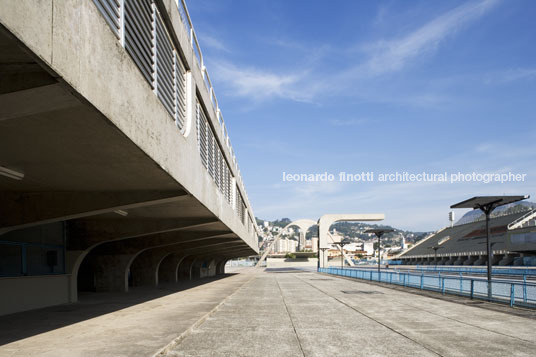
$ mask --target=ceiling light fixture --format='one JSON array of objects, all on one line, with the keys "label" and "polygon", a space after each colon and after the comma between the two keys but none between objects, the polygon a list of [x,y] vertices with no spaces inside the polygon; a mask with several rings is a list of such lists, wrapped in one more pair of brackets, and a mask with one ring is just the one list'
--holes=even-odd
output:
[{"label": "ceiling light fixture", "polygon": [[129,213],[123,210],[115,210],[114,213],[115,213],[122,216],[127,216],[128,214]]},{"label": "ceiling light fixture", "polygon": [[12,179],[18,180],[22,180],[24,177],[25,176],[24,173],[19,172],[12,169],[7,168],[3,166],[0,166],[0,175],[2,175]]}]

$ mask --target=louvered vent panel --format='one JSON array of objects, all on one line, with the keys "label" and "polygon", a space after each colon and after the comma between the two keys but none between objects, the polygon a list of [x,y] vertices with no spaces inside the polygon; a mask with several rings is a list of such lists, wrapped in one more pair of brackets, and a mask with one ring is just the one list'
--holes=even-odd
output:
[{"label": "louvered vent panel", "polygon": [[119,37],[120,31],[120,0],[93,0],[93,1],[117,37]]},{"label": "louvered vent panel", "polygon": [[165,28],[162,20],[158,13],[155,18],[156,20],[156,83],[157,95],[173,118],[175,118],[175,89],[174,60],[175,55],[171,41]]},{"label": "louvered vent panel", "polygon": [[141,71],[143,75],[153,88],[154,62],[153,54],[154,50],[153,25],[153,6],[151,0],[124,0],[125,12],[124,10],[125,34],[125,48]]},{"label": "louvered vent panel", "polygon": [[175,77],[175,112],[177,124],[180,129],[183,130],[186,119],[186,71],[181,59],[175,51],[174,57]]},{"label": "louvered vent panel", "polygon": [[200,153],[202,164],[207,168],[208,159],[207,156],[207,125],[208,123],[200,104],[198,102],[197,107],[197,126],[198,142],[198,146]]}]

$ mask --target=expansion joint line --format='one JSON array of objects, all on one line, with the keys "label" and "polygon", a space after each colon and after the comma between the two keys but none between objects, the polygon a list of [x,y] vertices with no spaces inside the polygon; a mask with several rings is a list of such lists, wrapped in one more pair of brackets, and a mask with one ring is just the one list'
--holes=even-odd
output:
[{"label": "expansion joint line", "polygon": [[305,357],[305,353],[302,346],[301,342],[296,329],[294,322],[287,305],[280,285],[278,280],[276,276],[275,279],[278,286],[281,297],[286,310],[292,325],[298,344],[299,347],[303,357]]},{"label": "expansion joint line", "polygon": [[486,331],[497,334],[502,336],[511,338],[516,339],[520,341],[527,342],[535,345],[535,341],[528,340],[515,336],[510,335],[496,331],[463,321],[450,317],[446,316],[418,307],[414,306],[410,304],[404,303],[399,302],[399,304],[413,308],[417,310],[423,311],[432,315],[443,318],[463,324],[469,326]]},{"label": "expansion joint line", "polygon": [[422,347],[432,353],[438,356],[443,357],[444,356],[425,345],[419,342],[387,325],[368,315],[354,307],[350,305],[336,297],[330,295],[321,289],[306,281],[302,279],[298,278],[298,279],[314,288],[322,293],[327,296],[335,300],[353,310],[363,316],[379,324],[393,332],[405,338]]}]

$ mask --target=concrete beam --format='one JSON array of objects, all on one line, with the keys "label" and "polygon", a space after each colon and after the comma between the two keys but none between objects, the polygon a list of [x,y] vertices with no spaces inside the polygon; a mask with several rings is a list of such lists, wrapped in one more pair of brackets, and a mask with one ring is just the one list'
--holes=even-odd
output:
[{"label": "concrete beam", "polygon": [[118,210],[124,210],[168,203],[186,199],[190,196],[185,191],[173,191],[169,192],[163,191],[148,192],[49,192],[27,193],[5,192],[0,194],[0,235],[10,230],[18,229],[55,222],[85,217],[112,212]]},{"label": "concrete beam", "polygon": [[[220,242],[224,240],[230,241],[241,240],[229,231],[214,231],[212,232],[174,232],[129,239],[105,243],[95,248],[95,254],[102,254],[112,255],[116,254],[137,253],[147,249],[170,246],[182,245],[186,244],[185,248],[201,246],[200,241]],[[178,248],[173,250],[180,250]]]},{"label": "concrete beam", "polygon": [[82,104],[74,96],[64,89],[61,84],[57,83],[8,93],[0,94],[0,121],[18,118],[36,114],[58,110],[76,106]]},{"label": "concrete beam", "polygon": [[68,249],[86,249],[99,243],[147,236],[159,234],[183,231],[190,229],[197,229],[210,226],[219,223],[219,220],[210,218],[188,219],[183,220],[175,219],[126,219],[100,219],[78,220],[69,222],[69,235],[74,238],[68,241]]}]

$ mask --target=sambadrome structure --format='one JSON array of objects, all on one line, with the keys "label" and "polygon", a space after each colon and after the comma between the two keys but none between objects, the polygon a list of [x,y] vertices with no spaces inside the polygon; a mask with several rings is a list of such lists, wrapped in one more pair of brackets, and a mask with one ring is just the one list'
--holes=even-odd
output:
[{"label": "sambadrome structure", "polygon": [[227,259],[258,253],[256,226],[253,214],[220,110],[184,2],[178,0],[1,0],[0,7],[0,289],[0,314],[77,301],[77,291],[127,291],[130,286],[150,285],[214,275],[222,272]]}]

